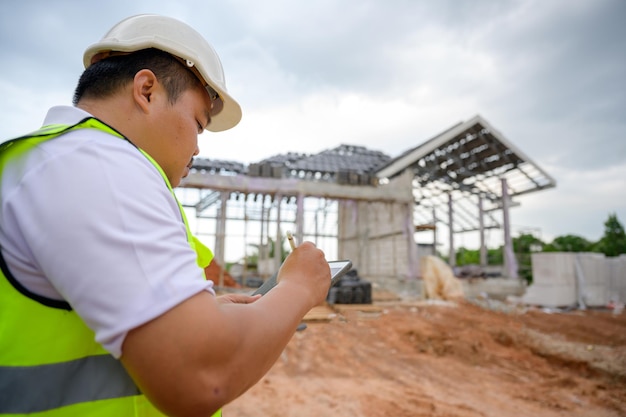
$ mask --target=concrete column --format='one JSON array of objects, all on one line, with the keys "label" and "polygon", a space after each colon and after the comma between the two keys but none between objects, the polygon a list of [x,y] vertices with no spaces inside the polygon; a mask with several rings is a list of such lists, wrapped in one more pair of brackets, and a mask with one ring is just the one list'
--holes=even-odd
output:
[{"label": "concrete column", "polygon": [[448,198],[449,221],[449,263],[450,267],[456,267],[456,253],[454,243],[454,230],[453,223],[454,225],[453,214],[453,201],[451,193],[448,194],[449,200]]},{"label": "concrete column", "polygon": [[298,193],[297,200],[296,223],[296,244],[300,244],[303,240],[304,214],[304,196],[302,193]]},{"label": "concrete column", "polygon": [[225,240],[226,228],[227,208],[227,204],[229,197],[229,193],[225,192],[220,192],[220,198],[221,202],[219,210],[219,215],[217,225],[215,250],[215,259],[220,266],[219,283],[219,287],[224,287],[224,278],[223,269],[225,265]]},{"label": "concrete column", "polygon": [[260,210],[260,236],[258,256],[258,262],[261,262],[261,260],[265,259],[265,252],[264,248],[265,234],[266,229],[265,224],[265,195],[261,194],[257,194],[255,201],[260,200],[261,205]]},{"label": "concrete column", "polygon": [[435,207],[432,208],[433,222],[433,250],[434,254],[432,255],[437,256],[437,248],[438,244],[437,231],[437,220],[436,211]]},{"label": "concrete column", "polygon": [[407,276],[409,280],[417,279],[420,275],[420,260],[421,254],[414,237],[415,230],[413,214],[414,204],[409,202],[406,206],[405,226],[408,243],[408,251],[409,268]]},{"label": "concrete column", "polygon": [[479,221],[480,248],[480,267],[486,267],[488,262],[487,259],[487,250],[485,242],[484,217],[483,200],[483,196],[479,194],[478,197]]},{"label": "concrete column", "polygon": [[503,225],[504,231],[504,258],[507,277],[513,279],[517,279],[518,277],[517,262],[515,258],[510,227],[509,211],[510,203],[508,193],[508,187],[506,179],[502,178],[501,180],[502,194]]},{"label": "concrete column", "polygon": [[[268,265],[270,261],[270,227],[271,207],[272,201],[271,195],[263,195],[263,210],[262,212],[264,229],[262,235],[267,237],[267,242],[262,246],[263,250],[262,252],[263,254],[262,258],[266,265]],[[265,201],[269,198],[269,203],[266,208]],[[263,277],[264,279],[270,276],[266,273]]]},{"label": "concrete column", "polygon": [[276,234],[275,246],[274,261],[275,271],[279,271],[278,270],[282,261],[282,249],[283,237],[283,232],[281,226],[281,210],[282,196],[279,194],[275,196],[277,214],[276,217],[276,225],[277,223]]}]

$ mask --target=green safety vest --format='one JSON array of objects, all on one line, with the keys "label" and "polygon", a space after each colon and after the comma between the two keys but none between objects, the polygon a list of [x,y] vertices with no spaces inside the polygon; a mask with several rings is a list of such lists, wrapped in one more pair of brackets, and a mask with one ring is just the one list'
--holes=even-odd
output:
[{"label": "green safety vest", "polygon": [[[94,334],[65,301],[52,300],[32,293],[14,279],[0,251],[0,416],[32,415],[50,417],[84,416],[89,417],[164,416],[141,393],[120,362],[108,353],[95,339]],[[8,159],[21,155],[38,144],[76,129],[91,128],[104,131],[120,138],[125,138],[120,133],[94,118],[87,118],[75,125],[49,125],[31,134],[0,144],[0,176]],[[198,255],[197,259],[199,267],[206,267],[213,257],[212,252],[191,234],[182,206],[178,203],[183,221],[186,227],[189,243]],[[170,191],[177,201],[169,181],[160,167],[148,154],[139,149],[159,171]],[[214,415],[221,416],[221,410]]]}]

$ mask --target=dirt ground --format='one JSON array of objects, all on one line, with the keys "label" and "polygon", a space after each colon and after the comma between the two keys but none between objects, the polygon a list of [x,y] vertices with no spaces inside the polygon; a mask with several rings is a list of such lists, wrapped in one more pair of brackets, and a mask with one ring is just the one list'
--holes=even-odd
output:
[{"label": "dirt ground", "polygon": [[442,417],[563,416],[607,417],[626,416],[626,312],[591,310],[551,311],[487,300],[447,302],[398,300],[378,302],[368,306],[318,306],[306,317],[307,328],[296,333],[276,364],[260,382],[241,397],[224,408],[224,417],[283,416],[348,416],[403,417],[438,416]]}]

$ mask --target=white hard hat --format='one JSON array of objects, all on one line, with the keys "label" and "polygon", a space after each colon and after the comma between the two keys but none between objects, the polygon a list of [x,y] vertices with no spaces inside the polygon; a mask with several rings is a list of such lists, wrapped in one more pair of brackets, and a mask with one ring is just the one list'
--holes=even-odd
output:
[{"label": "white hard hat", "polygon": [[227,93],[223,68],[218,55],[208,42],[195,30],[181,21],[168,17],[151,14],[143,14],[130,17],[123,20],[110,29],[99,42],[88,47],[83,58],[85,68],[115,52],[127,53],[149,48],[155,48],[169,53],[181,59],[191,69],[196,69],[195,74],[200,76],[202,82],[213,99],[216,94],[220,97],[216,102],[207,130],[216,132],[226,130],[235,126],[241,120],[241,109],[238,103]]}]

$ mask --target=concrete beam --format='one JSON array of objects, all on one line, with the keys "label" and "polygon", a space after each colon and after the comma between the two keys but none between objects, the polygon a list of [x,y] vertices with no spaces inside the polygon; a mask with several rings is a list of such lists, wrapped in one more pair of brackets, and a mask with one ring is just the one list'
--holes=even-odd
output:
[{"label": "concrete beam", "polygon": [[181,182],[179,187],[186,188],[208,189],[226,192],[240,192],[246,194],[254,193],[274,195],[278,194],[286,197],[300,195],[339,200],[343,199],[373,201],[388,201],[402,203],[413,203],[413,196],[411,190],[410,182],[406,185],[407,178],[400,177],[386,185],[376,186],[366,186],[343,185],[332,183],[307,181],[290,178],[253,177],[245,175],[236,175],[230,176],[205,174],[198,172],[193,172]]}]

